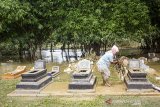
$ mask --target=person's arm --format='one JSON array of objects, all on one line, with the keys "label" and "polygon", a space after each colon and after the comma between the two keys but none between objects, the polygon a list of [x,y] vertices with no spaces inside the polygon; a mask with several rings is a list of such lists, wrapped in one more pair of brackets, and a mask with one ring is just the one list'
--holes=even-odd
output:
[{"label": "person's arm", "polygon": [[109,56],[109,60],[111,63],[112,64],[117,64],[118,62],[118,60],[113,59],[113,56]]},{"label": "person's arm", "polygon": [[119,62],[116,60],[110,63],[114,64],[117,64]]}]

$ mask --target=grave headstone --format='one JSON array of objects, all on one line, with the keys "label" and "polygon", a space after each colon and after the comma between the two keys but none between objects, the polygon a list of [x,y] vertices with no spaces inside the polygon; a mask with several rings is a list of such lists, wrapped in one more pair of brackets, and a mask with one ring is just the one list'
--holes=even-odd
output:
[{"label": "grave headstone", "polygon": [[136,69],[134,70],[139,69],[140,69],[141,64],[140,66],[140,60],[136,59],[131,59],[133,60],[129,60],[129,69],[134,69],[132,70]]},{"label": "grave headstone", "polygon": [[40,59],[36,61],[35,60],[34,69],[46,69],[46,61],[44,60],[40,60]]},{"label": "grave headstone", "polygon": [[148,61],[151,62],[155,62],[160,60],[160,58],[155,55],[157,54],[153,53],[148,53],[148,59],[149,57]]},{"label": "grave headstone", "polygon": [[156,57],[155,53],[148,53],[148,58],[152,59],[152,58]]},{"label": "grave headstone", "polygon": [[79,61],[77,65],[77,69],[78,71],[85,70],[91,70],[91,64],[90,60],[82,59],[84,60]]},{"label": "grave headstone", "polygon": [[147,72],[144,71],[141,67],[141,61],[137,59],[131,59],[133,60],[129,60],[129,64],[127,77],[125,77],[125,83],[129,92],[131,90],[137,90],[135,91],[140,90],[151,90],[152,88],[152,84],[147,80],[146,75],[147,77]]},{"label": "grave headstone", "polygon": [[[91,64],[89,60],[83,59],[85,60],[79,61],[78,65],[77,63],[78,72],[74,72],[72,75],[71,83],[70,81],[68,88],[70,89],[67,91],[72,92],[78,92],[76,91],[81,90],[81,92],[83,91],[89,90],[93,92],[94,91],[94,87],[96,82],[96,76],[93,76],[91,68],[91,67],[90,63]],[[86,91],[88,92],[90,91]]]},{"label": "grave headstone", "polygon": [[48,76],[49,75],[53,77],[56,77],[60,72],[59,66],[53,66],[51,72],[48,72]]}]

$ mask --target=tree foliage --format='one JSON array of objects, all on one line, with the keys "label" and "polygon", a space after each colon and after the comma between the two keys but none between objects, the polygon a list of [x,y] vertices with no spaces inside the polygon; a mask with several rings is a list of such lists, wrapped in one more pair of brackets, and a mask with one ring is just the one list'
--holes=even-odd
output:
[{"label": "tree foliage", "polygon": [[92,48],[99,56],[100,48],[108,46],[115,44],[119,44],[126,40],[131,41],[140,41],[144,40],[144,45],[152,43],[150,42],[159,38],[160,17],[160,4],[159,0],[103,0],[40,0],[36,1],[34,0],[0,0],[0,42],[7,40],[9,40],[17,46],[18,52],[20,56],[24,50],[28,50],[31,57],[35,58],[35,52],[37,49],[41,49],[43,44],[47,41],[56,43],[60,43],[64,45],[73,46],[78,48],[80,45],[88,51]]}]

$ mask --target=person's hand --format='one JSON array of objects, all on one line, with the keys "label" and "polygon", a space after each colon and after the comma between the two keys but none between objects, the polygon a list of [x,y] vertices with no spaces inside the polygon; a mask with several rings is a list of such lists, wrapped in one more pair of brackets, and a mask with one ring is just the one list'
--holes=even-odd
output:
[{"label": "person's hand", "polygon": [[116,61],[110,62],[113,64],[118,64],[118,63],[117,59]]}]

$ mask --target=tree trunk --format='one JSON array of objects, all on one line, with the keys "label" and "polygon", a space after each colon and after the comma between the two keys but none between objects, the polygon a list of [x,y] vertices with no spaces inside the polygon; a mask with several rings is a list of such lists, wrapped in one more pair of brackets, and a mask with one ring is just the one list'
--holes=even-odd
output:
[{"label": "tree trunk", "polygon": [[53,55],[52,51],[53,49],[53,45],[51,41],[51,46],[50,50],[51,54],[51,62],[53,62]]},{"label": "tree trunk", "polygon": [[88,52],[87,48],[87,44],[84,44],[84,51],[87,53]]},{"label": "tree trunk", "polygon": [[42,50],[42,46],[40,44],[39,49],[40,54],[39,52],[40,59],[42,59],[42,52],[41,54]]},{"label": "tree trunk", "polygon": [[105,42],[105,47],[104,52],[108,51],[107,50],[107,46]]},{"label": "tree trunk", "polygon": [[67,63],[68,62],[69,62],[68,56],[66,51],[65,48],[66,43],[64,41],[62,48],[61,47],[62,51],[62,59],[64,56],[63,55],[63,51],[64,51]]},{"label": "tree trunk", "polygon": [[37,48],[38,47],[33,44],[31,42],[29,45],[29,49],[30,53],[31,61],[35,61],[36,59],[36,55],[35,55]]},{"label": "tree trunk", "polygon": [[68,55],[68,59],[70,62],[70,56],[69,51],[70,45],[68,41],[67,47],[68,45],[67,49]]},{"label": "tree trunk", "polygon": [[23,43],[19,42],[19,58],[20,62],[23,62],[23,49],[22,51],[23,46],[22,48],[22,44]]},{"label": "tree trunk", "polygon": [[78,60],[77,56],[77,52],[76,43],[74,43],[74,48],[75,60]]},{"label": "tree trunk", "polygon": [[94,42],[92,45],[93,51],[97,54],[95,55],[100,56],[100,50],[101,44],[99,43]]},{"label": "tree trunk", "polygon": [[91,53],[91,43],[90,45],[89,43],[88,48],[89,56]]},{"label": "tree trunk", "polygon": [[28,53],[30,62],[32,62],[32,55],[30,50],[29,48]]},{"label": "tree trunk", "polygon": [[64,62],[63,56],[64,58],[63,54],[64,50],[64,42],[61,48],[62,52],[61,55]]},{"label": "tree trunk", "polygon": [[81,47],[80,45],[82,55],[81,56],[82,58],[85,57],[85,52],[84,47],[86,47],[81,44]]}]

